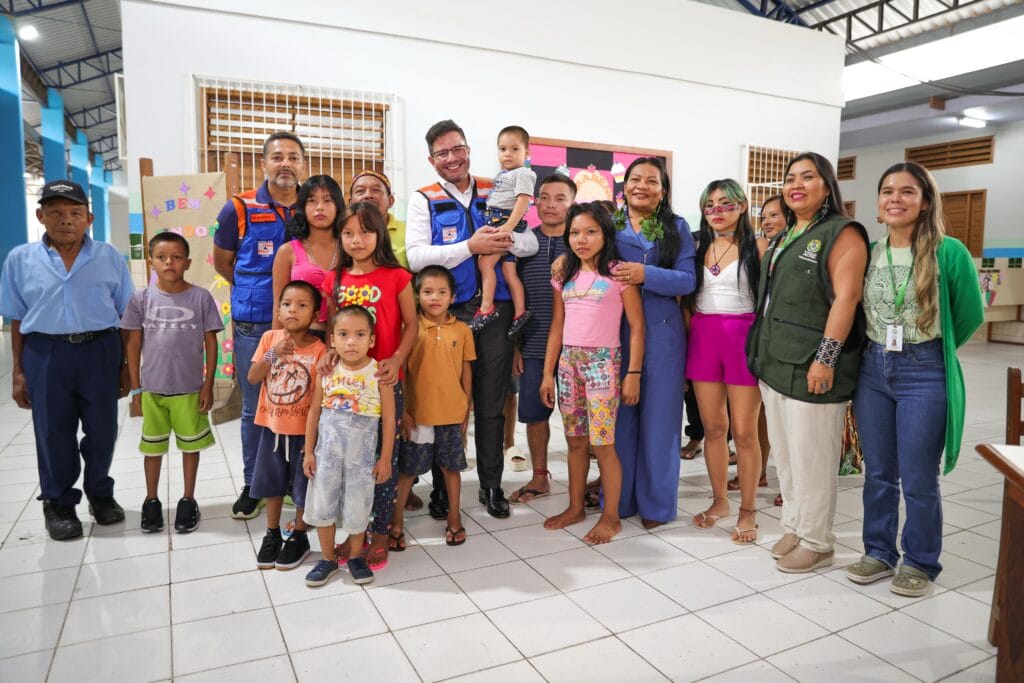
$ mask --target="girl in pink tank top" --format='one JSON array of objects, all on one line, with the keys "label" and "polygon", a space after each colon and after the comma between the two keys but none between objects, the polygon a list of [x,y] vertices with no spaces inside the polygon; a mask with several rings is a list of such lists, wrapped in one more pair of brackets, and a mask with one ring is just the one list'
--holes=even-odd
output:
[{"label": "girl in pink tank top", "polygon": [[[288,282],[294,280],[305,281],[322,290],[326,275],[334,269],[337,263],[339,252],[340,223],[344,213],[344,200],[340,186],[328,175],[311,176],[302,186],[298,194],[297,209],[288,227],[293,239],[281,246],[275,258],[273,269],[273,285],[275,310],[280,297],[281,291]],[[311,328],[311,333],[324,338],[328,312],[328,302],[324,300],[318,317]],[[280,323],[275,320],[274,326],[279,327]]]}]

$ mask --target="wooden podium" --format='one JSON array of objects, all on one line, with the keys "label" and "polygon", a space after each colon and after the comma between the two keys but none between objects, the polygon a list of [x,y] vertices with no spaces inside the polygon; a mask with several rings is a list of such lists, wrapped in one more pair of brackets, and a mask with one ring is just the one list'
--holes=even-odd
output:
[{"label": "wooden podium", "polygon": [[1000,544],[989,632],[989,641],[998,648],[996,683],[1024,682],[1024,446],[980,444],[975,449],[1005,477]]}]

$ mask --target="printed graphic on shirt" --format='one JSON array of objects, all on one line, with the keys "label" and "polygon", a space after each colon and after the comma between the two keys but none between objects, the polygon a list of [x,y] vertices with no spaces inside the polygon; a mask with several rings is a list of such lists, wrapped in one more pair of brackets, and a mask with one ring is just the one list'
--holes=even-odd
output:
[{"label": "printed graphic on shirt", "polygon": [[168,305],[158,305],[151,303],[146,310],[145,317],[141,324],[143,329],[155,329],[188,332],[201,328],[200,321],[195,320],[197,314],[194,310],[180,306]]},{"label": "printed graphic on shirt", "polygon": [[[864,289],[865,312],[871,322],[879,329],[884,331],[885,327],[890,324],[903,325],[904,329],[903,342],[908,343],[918,343],[922,336],[916,325],[919,309],[917,305],[915,283],[912,277],[908,283],[901,317],[897,315],[895,307],[892,280],[887,266],[877,267],[873,264],[868,268]],[[894,265],[895,283],[902,284],[910,274],[910,266]]]},{"label": "printed graphic on shirt", "polygon": [[580,278],[576,278],[568,283],[563,287],[562,294],[563,300],[574,298],[593,298],[600,302],[609,290],[610,285],[609,281],[602,279],[592,282],[587,289],[576,289]]},{"label": "printed graphic on shirt", "polygon": [[266,380],[266,391],[269,402],[277,406],[290,406],[307,400],[311,387],[311,376],[310,369],[316,360],[315,356],[294,354],[286,358],[278,358],[274,363]]},{"label": "printed graphic on shirt", "polygon": [[[379,395],[372,386],[375,382],[372,372],[359,371],[351,374],[344,374],[338,373],[325,380],[324,396],[323,405],[327,408],[367,415],[380,415]],[[375,369],[375,364],[371,364],[367,369]]]},{"label": "printed graphic on shirt", "polygon": [[362,285],[353,285],[338,287],[337,304],[339,308],[349,305],[358,305],[367,309],[371,314],[376,322],[377,318],[376,303],[380,301],[381,297],[381,289],[375,285],[366,284]]}]

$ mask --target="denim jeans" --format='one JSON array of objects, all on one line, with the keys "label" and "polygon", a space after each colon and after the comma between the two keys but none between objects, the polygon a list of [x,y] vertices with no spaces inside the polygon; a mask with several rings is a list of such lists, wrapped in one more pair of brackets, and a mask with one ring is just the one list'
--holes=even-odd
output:
[{"label": "denim jeans", "polygon": [[894,567],[899,563],[900,553],[896,546],[901,485],[906,509],[906,518],[900,542],[904,563],[924,571],[933,579],[941,572],[942,515],[938,476],[945,437],[947,401],[942,341],[937,339],[919,344],[905,344],[901,352],[885,351],[883,346],[869,341],[863,355],[854,403],[854,409],[865,462],[863,541],[866,554]]},{"label": "denim jeans", "polygon": [[259,443],[260,427],[254,424],[254,418],[259,398],[260,384],[251,384],[247,378],[252,362],[252,358],[263,334],[271,329],[271,323],[257,323],[233,321],[234,355],[236,378],[242,393],[241,435],[244,483],[247,487],[251,482]]}]

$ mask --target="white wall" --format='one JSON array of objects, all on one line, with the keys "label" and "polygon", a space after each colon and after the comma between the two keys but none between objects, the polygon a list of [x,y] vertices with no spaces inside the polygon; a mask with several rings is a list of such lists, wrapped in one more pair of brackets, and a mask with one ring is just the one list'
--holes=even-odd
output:
[{"label": "white wall", "polygon": [[845,149],[840,152],[841,156],[857,156],[856,179],[841,182],[841,190],[845,201],[856,200],[858,218],[868,226],[875,225],[877,198],[877,184],[880,176],[890,165],[904,160],[905,148],[959,139],[995,135],[994,163],[932,171],[941,192],[949,192],[986,189],[985,249],[1010,248],[1024,249],[1024,214],[1020,206],[1022,182],[1024,175],[1024,122],[989,127],[985,129],[962,129],[954,133],[906,140],[896,143],[869,147]]},{"label": "white wall", "polygon": [[499,128],[516,122],[537,136],[672,150],[674,156],[675,209],[692,218],[700,189],[712,178],[741,176],[743,143],[819,151],[835,158],[838,148],[843,48],[840,38],[692,2],[674,0],[592,1],[583,13],[579,4],[525,0],[499,9],[515,8],[519,15],[493,24],[497,8],[463,0],[441,3],[400,0],[388,3],[252,0],[244,5],[248,14],[236,13],[239,3],[220,0],[161,2],[124,0],[122,10],[131,192],[138,192],[137,158],[153,157],[157,174],[196,171],[192,75],[220,76],[396,93],[403,105],[399,139],[405,140],[406,187],[396,188],[400,197],[435,178],[427,160],[423,134],[432,123],[451,116],[466,129],[477,174],[492,175],[497,169],[493,140]]}]

